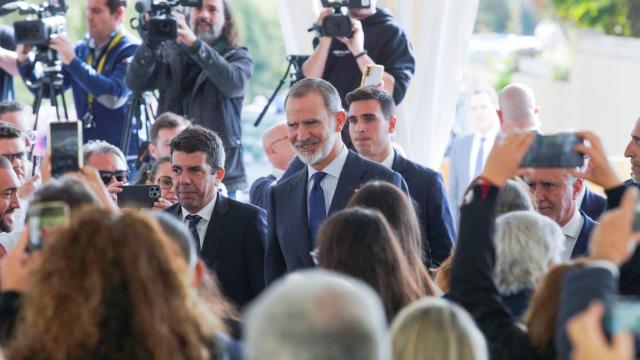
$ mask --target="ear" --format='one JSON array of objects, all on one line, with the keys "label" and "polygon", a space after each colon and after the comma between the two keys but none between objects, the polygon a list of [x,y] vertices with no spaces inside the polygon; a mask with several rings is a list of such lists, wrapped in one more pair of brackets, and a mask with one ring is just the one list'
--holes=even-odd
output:
[{"label": "ear", "polygon": [[150,143],[148,147],[149,154],[155,159],[157,159],[158,155],[158,149],[156,145],[152,143]]},{"label": "ear", "polygon": [[392,116],[387,120],[388,126],[388,134],[392,134],[395,133],[397,125],[397,118],[394,114],[394,116]]},{"label": "ear", "polygon": [[572,195],[573,200],[576,200],[578,196],[579,195],[583,185],[583,179],[579,178],[577,178],[574,182],[572,192],[573,192]]},{"label": "ear", "polygon": [[496,109],[496,112],[498,116],[500,121],[500,125],[502,126],[504,122],[503,115],[502,111],[498,109]]},{"label": "ear", "polygon": [[193,286],[196,290],[197,289],[201,287],[206,271],[206,266],[203,261],[204,260],[198,259],[195,266],[193,273]]},{"label": "ear", "polygon": [[118,7],[114,15],[116,16],[116,20],[120,22],[122,22],[125,16],[126,12],[126,10],[124,6],[119,6],[121,7]]},{"label": "ear", "polygon": [[224,168],[218,168],[215,172],[215,183],[216,187],[221,183],[224,177],[225,173],[225,172]]},{"label": "ear", "polygon": [[533,111],[535,115],[539,114],[540,110],[540,106],[536,106]]},{"label": "ear", "polygon": [[341,132],[346,123],[347,115],[345,111],[344,110],[340,110],[336,112],[336,127],[335,131],[337,132]]}]

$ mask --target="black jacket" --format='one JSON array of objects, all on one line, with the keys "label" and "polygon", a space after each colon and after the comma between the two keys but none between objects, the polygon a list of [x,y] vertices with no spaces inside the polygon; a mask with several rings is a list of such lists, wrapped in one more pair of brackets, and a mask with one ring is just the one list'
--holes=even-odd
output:
[{"label": "black jacket", "polygon": [[490,359],[497,360],[555,359],[553,354],[545,355],[541,354],[531,346],[526,330],[516,321],[500,298],[498,291],[493,279],[493,273],[495,262],[494,230],[495,226],[495,208],[498,188],[477,186],[473,190],[473,200],[468,204],[462,206],[459,234],[452,267],[450,292],[447,297],[463,306],[472,316],[480,329],[486,337],[490,352]]},{"label": "black jacket", "polygon": [[131,91],[141,91],[158,89],[160,93],[158,114],[168,111],[183,115],[197,124],[214,131],[221,137],[225,150],[225,177],[223,181],[229,192],[245,188],[247,183],[243,159],[243,148],[241,140],[241,111],[244,98],[253,70],[253,61],[247,49],[239,46],[224,47],[220,52],[200,40],[191,47],[181,46],[174,42],[164,42],[158,51],[153,51],[145,44],[141,45],[128,68],[126,80]]}]

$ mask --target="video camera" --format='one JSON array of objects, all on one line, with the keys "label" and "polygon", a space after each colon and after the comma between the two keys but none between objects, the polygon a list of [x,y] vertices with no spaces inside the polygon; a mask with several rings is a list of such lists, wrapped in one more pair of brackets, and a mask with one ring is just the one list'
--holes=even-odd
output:
[{"label": "video camera", "polygon": [[33,45],[41,49],[48,49],[48,43],[55,36],[66,33],[66,21],[64,17],[67,7],[64,0],[49,0],[49,2],[38,5],[30,5],[23,1],[11,2],[6,4],[0,8],[0,15],[4,15],[16,11],[21,15],[37,15],[37,20],[27,20],[17,21],[13,23],[16,42],[19,44]]},{"label": "video camera", "polygon": [[[203,0],[136,0],[135,5],[135,9],[140,15],[138,18],[138,23],[135,27],[132,19],[132,27],[142,30],[146,35],[146,40],[158,43],[167,40],[175,40],[177,36],[177,23],[175,19],[171,14],[172,10],[178,6],[189,7],[202,7]],[[149,13],[149,18],[145,20],[145,13]]]},{"label": "video camera", "polygon": [[309,31],[316,31],[319,36],[334,37],[352,37],[352,25],[350,17],[342,13],[344,8],[353,9],[371,8],[372,4],[371,0],[322,0],[322,6],[326,8],[334,8],[334,13],[324,18],[321,27],[316,24]]}]

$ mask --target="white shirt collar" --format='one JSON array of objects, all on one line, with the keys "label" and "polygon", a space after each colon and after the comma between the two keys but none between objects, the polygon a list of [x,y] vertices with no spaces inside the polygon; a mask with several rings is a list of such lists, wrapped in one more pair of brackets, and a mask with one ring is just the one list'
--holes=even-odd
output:
[{"label": "white shirt collar", "polygon": [[270,174],[274,176],[278,179],[283,175],[285,171],[283,170],[278,169],[274,167],[272,167]]},{"label": "white shirt collar", "polygon": [[380,164],[390,169],[392,168],[393,162],[395,158],[395,152],[393,148],[391,148],[391,150],[388,155]]},{"label": "white shirt collar", "polygon": [[[326,166],[322,171],[329,175],[334,177],[338,179],[340,175],[346,161],[349,152],[346,145],[343,144],[341,150],[333,161]],[[308,181],[310,181],[311,177],[318,171],[314,169],[311,165],[307,165],[308,171]]]},{"label": "white shirt collar", "polygon": [[481,137],[485,139],[485,144],[486,144],[490,143],[492,147],[493,145],[494,139],[495,139],[500,129],[500,126],[496,126],[487,132],[488,133],[482,134],[478,132],[477,131],[474,135],[474,141],[480,141]]},{"label": "white shirt collar", "polygon": [[563,234],[572,238],[577,239],[581,230],[583,223],[582,217],[576,206],[576,209],[570,220],[562,228]]},{"label": "white shirt collar", "polygon": [[[192,215],[198,215],[208,222],[210,221],[215,205],[216,199],[218,195],[217,193],[212,200],[199,211],[195,214]],[[185,221],[186,216],[192,213],[188,212],[184,207],[181,207],[182,213],[182,220]]]}]

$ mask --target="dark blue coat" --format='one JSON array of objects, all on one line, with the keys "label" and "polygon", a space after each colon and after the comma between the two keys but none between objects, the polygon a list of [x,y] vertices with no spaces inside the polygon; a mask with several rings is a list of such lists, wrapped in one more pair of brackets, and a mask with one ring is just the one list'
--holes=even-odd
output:
[{"label": "dark blue coat", "polygon": [[585,189],[585,193],[582,201],[580,209],[588,216],[592,219],[597,221],[597,220],[606,208],[607,201],[605,197],[595,192],[591,191],[588,185]]},{"label": "dark blue coat", "polygon": [[[307,198],[308,170],[304,167],[272,188],[268,213],[269,222],[265,261],[265,277],[267,285],[285,274],[296,270],[313,267],[314,263],[311,254],[315,245],[311,239],[308,225]],[[364,159],[350,150],[339,178],[335,193],[328,211],[328,215],[344,209],[356,190],[367,182],[373,180],[380,180],[389,182],[408,192],[406,183],[398,173],[394,172],[379,164]]]},{"label": "dark blue coat", "polygon": [[258,178],[252,183],[249,194],[250,198],[250,203],[261,208],[266,210],[268,206],[268,197],[270,189],[276,184],[277,178],[273,175],[269,175],[267,176]]},{"label": "dark blue coat", "polygon": [[[201,257],[206,263],[208,268],[214,271],[219,281],[223,294],[239,307],[244,306],[259,294],[264,288],[264,256],[266,229],[266,216],[265,211],[254,206],[233,200],[218,194],[212,215],[206,231],[205,238],[202,246]],[[164,210],[182,219],[182,211],[179,203]]]},{"label": "dark blue coat", "polygon": [[426,265],[431,266],[437,266],[449,256],[455,240],[456,234],[451,212],[446,194],[442,176],[433,170],[406,159],[396,152],[393,163],[392,169],[400,174],[407,183],[411,197],[417,205],[417,212],[421,225],[423,244],[423,259],[427,260]]},{"label": "dark blue coat", "polygon": [[584,221],[571,255],[571,258],[586,256],[588,254],[589,242],[591,233],[597,223],[594,221],[581,210],[580,209],[580,213]]}]

